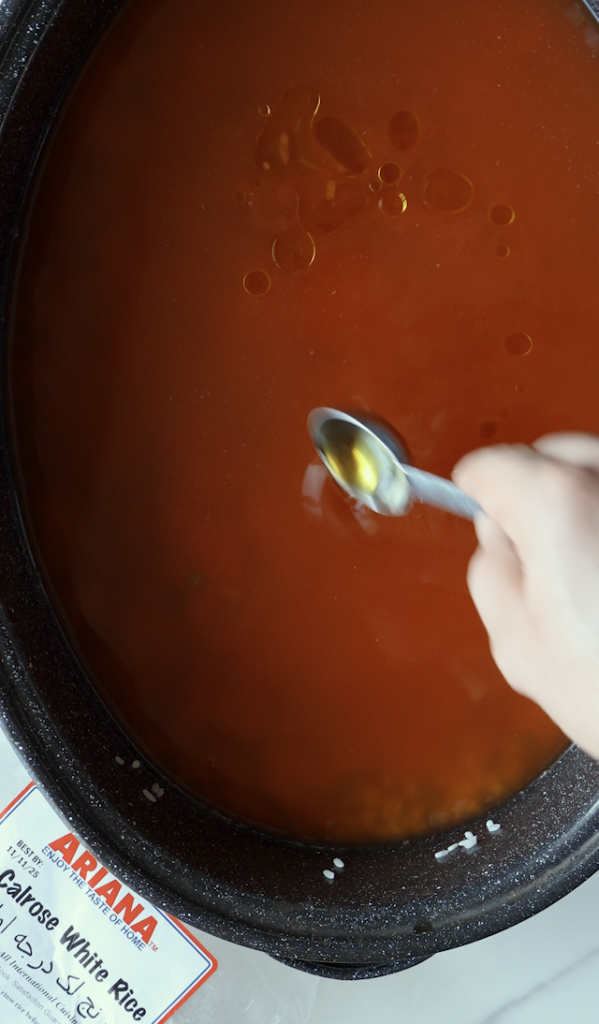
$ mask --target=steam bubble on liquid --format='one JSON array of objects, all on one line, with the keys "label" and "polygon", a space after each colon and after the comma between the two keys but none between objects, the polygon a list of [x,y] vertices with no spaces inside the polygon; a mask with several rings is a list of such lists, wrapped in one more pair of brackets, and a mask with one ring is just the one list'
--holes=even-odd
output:
[{"label": "steam bubble on liquid", "polygon": [[517,356],[522,356],[528,354],[532,348],[532,340],[529,335],[522,332],[516,332],[507,336],[504,340],[504,347],[509,354]]},{"label": "steam bubble on liquid", "polygon": [[355,130],[345,122],[335,116],[325,116],[316,121],[313,128],[315,138],[345,169],[354,174],[359,174],[366,170],[370,163],[370,153]]},{"label": "steam bubble on liquid", "polygon": [[294,225],[281,233],[275,240],[272,247],[272,257],[277,266],[282,270],[289,272],[298,272],[307,270],[313,262],[315,255],[315,243],[309,232],[300,225]]},{"label": "steam bubble on liquid", "polygon": [[246,292],[253,296],[260,296],[265,294],[270,289],[271,283],[269,275],[264,270],[253,270],[246,273],[243,279],[243,286]]},{"label": "steam bubble on liquid", "polygon": [[379,167],[378,176],[381,182],[388,185],[396,184],[401,179],[402,171],[399,165],[393,161],[387,161]]},{"label": "steam bubble on liquid", "polygon": [[510,250],[507,244],[501,243],[496,247],[495,252],[495,256],[500,259],[506,258],[509,254]]},{"label": "steam bubble on liquid", "polygon": [[474,195],[474,188],[471,182],[462,174],[449,168],[441,168],[432,172],[426,180],[424,191],[424,201],[431,210],[442,213],[456,213],[465,210],[470,204]]},{"label": "steam bubble on liquid", "polygon": [[242,204],[246,201],[246,196],[244,192],[240,190],[234,193],[233,199],[236,204]]},{"label": "steam bubble on liquid", "polygon": [[512,223],[515,217],[515,214],[513,208],[507,204],[496,204],[490,208],[488,216],[490,221],[495,225],[500,226],[506,226]]},{"label": "steam bubble on liquid", "polygon": [[414,114],[410,111],[402,110],[393,115],[388,126],[388,136],[391,143],[395,148],[403,152],[408,151],[414,148],[419,140],[420,132],[418,120]]},{"label": "steam bubble on liquid", "polygon": [[404,213],[407,207],[407,200],[405,195],[400,192],[394,191],[388,193],[382,197],[378,204],[381,212],[391,217],[397,217]]}]

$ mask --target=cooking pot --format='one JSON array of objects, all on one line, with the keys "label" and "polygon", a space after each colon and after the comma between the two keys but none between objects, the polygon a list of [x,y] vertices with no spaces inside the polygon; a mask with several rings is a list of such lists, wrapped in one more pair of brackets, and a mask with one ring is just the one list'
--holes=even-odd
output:
[{"label": "cooking pot", "polygon": [[[341,847],[292,840],[258,830],[218,814],[172,783],[124,731],[84,673],[62,632],[30,548],[16,490],[8,413],[4,414],[0,446],[0,698],[3,727],[43,792],[97,857],[133,889],[182,920],[222,938],[259,949],[294,967],[331,978],[369,978],[401,970],[439,951],[479,939],[517,923],[551,904],[585,880],[599,865],[599,764],[573,746],[549,770],[493,814],[499,830],[480,818],[467,826],[476,841],[464,840],[463,826],[406,843]],[[5,363],[11,322],[11,287],[15,272],[20,227],[47,134],[80,67],[120,7],[119,0],[5,0],[0,7],[0,289],[2,340]],[[165,790],[162,800],[150,802],[145,794],[156,783]],[[343,870],[333,869],[333,857],[343,860]],[[3,408],[9,409],[4,383]],[[440,853],[458,843],[451,855]]]}]

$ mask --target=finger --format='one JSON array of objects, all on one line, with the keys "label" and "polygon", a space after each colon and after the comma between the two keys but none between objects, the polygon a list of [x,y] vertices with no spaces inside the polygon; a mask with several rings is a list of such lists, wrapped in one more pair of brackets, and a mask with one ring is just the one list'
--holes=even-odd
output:
[{"label": "finger", "polygon": [[556,433],[543,436],[533,443],[533,448],[542,455],[581,467],[590,468],[599,472],[599,438],[587,434],[570,432],[572,433]]},{"label": "finger", "polygon": [[534,533],[534,512],[539,500],[539,477],[548,460],[531,448],[520,445],[483,448],[468,454],[457,463],[453,473],[454,480],[465,492],[479,503],[489,517],[499,524],[518,548],[522,542],[528,542],[530,535]]},{"label": "finger", "polygon": [[478,541],[481,547],[488,551],[499,554],[503,554],[507,557],[514,556],[519,561],[512,542],[503,529],[493,520],[484,513],[480,512],[475,515],[474,526]]},{"label": "finger", "polygon": [[501,540],[498,532],[487,548],[478,547],[471,559],[468,568],[468,587],[478,613],[489,636],[494,643],[498,643],[504,635],[510,635],[521,619],[521,611],[523,603],[522,586],[522,571],[519,559],[507,538]]},{"label": "finger", "polygon": [[471,559],[468,570],[468,585],[473,601],[488,634],[491,651],[498,667],[509,683],[523,693],[523,686],[518,667],[522,659],[522,653],[526,648],[527,617],[522,588],[521,566],[512,547],[502,552],[490,551],[479,547]]}]

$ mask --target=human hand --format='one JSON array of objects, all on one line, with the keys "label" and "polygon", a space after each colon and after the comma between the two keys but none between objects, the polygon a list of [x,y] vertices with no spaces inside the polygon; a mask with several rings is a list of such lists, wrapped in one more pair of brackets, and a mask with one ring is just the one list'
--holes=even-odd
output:
[{"label": "human hand", "polygon": [[576,744],[599,759],[599,438],[575,433],[549,435],[538,440],[531,449],[522,445],[489,447],[472,452],[457,463],[453,474],[455,482],[486,511],[476,516],[475,525],[479,545],[469,564],[468,583],[473,600],[489,635],[492,655],[510,686],[537,702]]}]

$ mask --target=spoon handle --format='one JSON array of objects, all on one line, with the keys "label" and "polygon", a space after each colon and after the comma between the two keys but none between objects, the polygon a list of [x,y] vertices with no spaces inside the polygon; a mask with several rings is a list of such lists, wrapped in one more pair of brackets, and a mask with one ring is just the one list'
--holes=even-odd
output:
[{"label": "spoon handle", "polygon": [[450,512],[466,519],[472,520],[477,512],[482,511],[480,505],[449,480],[402,463],[402,469],[408,479],[412,496],[415,500]]}]

